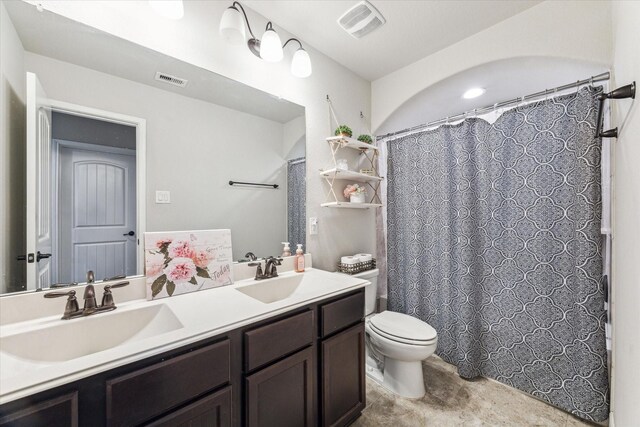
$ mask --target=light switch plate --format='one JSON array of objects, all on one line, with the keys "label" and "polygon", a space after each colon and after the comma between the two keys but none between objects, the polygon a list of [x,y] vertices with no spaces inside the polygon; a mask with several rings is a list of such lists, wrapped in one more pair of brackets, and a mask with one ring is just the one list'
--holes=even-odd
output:
[{"label": "light switch plate", "polygon": [[317,235],[318,233],[318,221],[317,217],[310,217],[309,219],[310,235]]},{"label": "light switch plate", "polygon": [[167,204],[171,203],[170,196],[170,191],[160,191],[158,189],[155,193],[155,200],[156,204]]}]

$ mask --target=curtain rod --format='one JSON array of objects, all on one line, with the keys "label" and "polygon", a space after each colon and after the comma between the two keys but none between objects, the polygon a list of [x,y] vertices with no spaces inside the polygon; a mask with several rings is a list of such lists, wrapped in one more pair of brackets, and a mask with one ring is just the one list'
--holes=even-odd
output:
[{"label": "curtain rod", "polygon": [[451,121],[455,121],[459,119],[464,118],[469,114],[480,114],[513,104],[518,104],[531,99],[540,97],[548,94],[581,86],[588,83],[591,84],[601,81],[609,80],[610,76],[610,72],[605,72],[595,76],[553,88],[505,101],[488,106],[467,111],[457,115],[448,117],[398,131],[388,133],[380,136],[376,136],[376,141],[396,135],[415,131],[421,129],[430,127]]}]

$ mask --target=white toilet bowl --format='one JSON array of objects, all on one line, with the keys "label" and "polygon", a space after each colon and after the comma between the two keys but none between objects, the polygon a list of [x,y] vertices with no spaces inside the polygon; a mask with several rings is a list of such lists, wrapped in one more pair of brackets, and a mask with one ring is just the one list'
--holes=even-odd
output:
[{"label": "white toilet bowl", "polygon": [[[385,311],[367,319],[365,329],[370,346],[384,358],[382,377],[382,385],[391,391],[401,396],[411,398],[419,398],[425,395],[422,362],[435,352],[437,344],[437,333],[429,324],[407,315],[389,311]],[[371,377],[376,379],[376,375]]]},{"label": "white toilet bowl", "polygon": [[420,320],[404,314],[388,311],[376,314],[371,314],[375,312],[378,270],[376,269],[353,275],[368,280],[372,283],[365,287],[365,304],[367,352],[367,375],[372,379],[391,391],[401,396],[412,398],[421,398],[425,393],[422,362],[434,353],[437,343],[437,333],[431,326]]}]

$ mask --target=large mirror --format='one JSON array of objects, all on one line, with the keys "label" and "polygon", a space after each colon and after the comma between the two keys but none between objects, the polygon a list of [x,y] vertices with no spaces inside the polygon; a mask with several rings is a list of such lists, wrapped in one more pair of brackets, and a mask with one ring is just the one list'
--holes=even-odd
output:
[{"label": "large mirror", "polygon": [[2,245],[0,293],[41,289],[57,283],[84,282],[88,270],[93,270],[97,279],[143,274],[143,231],[169,231],[231,228],[234,260],[243,260],[248,251],[260,256],[280,255],[283,241],[305,244],[305,112],[303,107],[47,11],[39,12],[35,6],[19,1],[0,3],[0,129],[3,208],[1,214]]}]

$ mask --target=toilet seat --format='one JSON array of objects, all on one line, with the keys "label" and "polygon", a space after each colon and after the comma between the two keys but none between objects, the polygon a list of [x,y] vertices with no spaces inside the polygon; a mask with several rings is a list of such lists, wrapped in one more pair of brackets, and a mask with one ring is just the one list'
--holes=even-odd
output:
[{"label": "toilet seat", "polygon": [[368,322],[371,330],[377,334],[392,341],[404,344],[419,346],[429,346],[433,344],[437,341],[437,333],[433,327],[422,321],[406,314],[388,311],[385,311],[372,317]]}]

